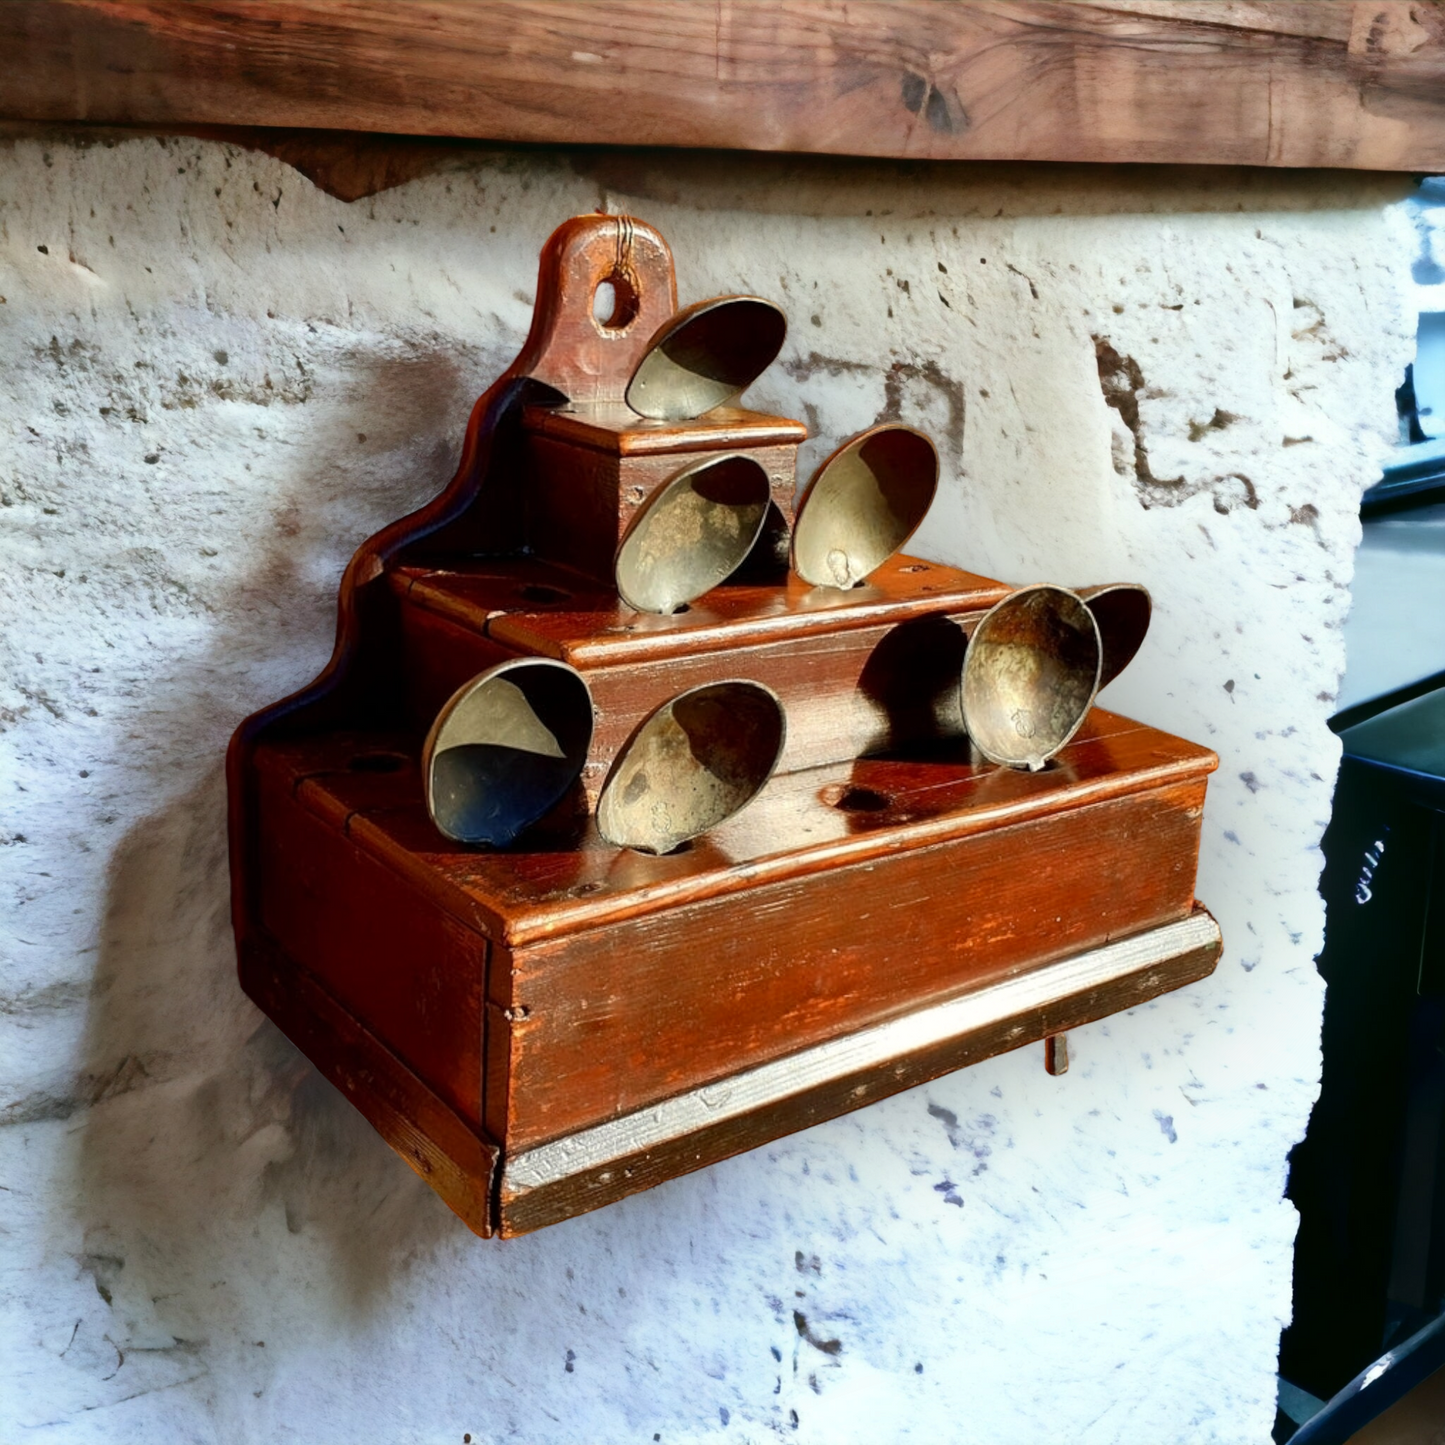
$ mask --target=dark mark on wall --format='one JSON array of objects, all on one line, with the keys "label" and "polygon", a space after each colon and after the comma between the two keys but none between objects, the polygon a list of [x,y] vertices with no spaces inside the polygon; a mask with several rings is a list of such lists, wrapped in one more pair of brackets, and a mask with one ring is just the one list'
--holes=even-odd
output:
[{"label": "dark mark on wall", "polygon": [[1006,269],[1013,274],[1024,280],[1028,285],[1032,297],[1035,301],[1039,299],[1039,293],[1035,282],[1027,275],[1016,267],[1009,263],[1006,263]]},{"label": "dark mark on wall", "polygon": [[853,374],[865,374],[874,371],[875,367],[869,364],[848,359],[825,356],[814,349],[804,357],[783,362],[783,369],[792,379],[802,382],[808,381],[816,371],[828,375]]},{"label": "dark mark on wall", "polygon": [[1191,420],[1189,424],[1189,441],[1198,443],[1204,436],[1212,432],[1222,430],[1239,420],[1238,416],[1222,409],[1216,408],[1208,421],[1201,423]]},{"label": "dark mark on wall", "polygon": [[842,1341],[838,1339],[824,1339],[813,1332],[805,1315],[800,1311],[795,1309],[792,1314],[797,1334],[809,1344],[823,1353],[831,1356],[840,1354],[843,1348]]},{"label": "dark mark on wall", "polygon": [[[1106,405],[1118,414],[1132,441],[1132,460],[1120,456],[1116,450],[1113,460],[1116,473],[1130,478],[1142,508],[1176,506],[1205,491],[1211,494],[1215,511],[1226,516],[1240,504],[1253,511],[1259,507],[1258,494],[1251,479],[1240,472],[1218,475],[1188,484],[1183,477],[1159,478],[1153,474],[1142,431],[1139,409],[1139,396],[1146,393],[1146,381],[1136,359],[1118,352],[1105,337],[1093,336],[1100,390]],[[1215,416],[1228,418],[1223,425],[1237,418],[1216,409]],[[1218,429],[1210,421],[1203,430]]]},{"label": "dark mark on wall", "polygon": [[908,388],[920,386],[932,389],[943,401],[947,410],[947,422],[944,431],[954,456],[961,459],[966,412],[966,402],[964,386],[947,375],[935,361],[917,363],[896,361],[890,367],[885,377],[884,404],[874,424],[903,421],[902,412]]},{"label": "dark mark on wall", "polygon": [[80,1257],[79,1261],[82,1271],[91,1273],[97,1293],[108,1306],[113,1303],[113,1288],[118,1276],[125,1266],[125,1260],[117,1256],[98,1253],[89,1253]]},{"label": "dark mark on wall", "polygon": [[965,1202],[957,1192],[957,1185],[951,1180],[946,1178],[933,1186],[934,1191],[942,1194],[945,1203],[962,1208]]}]

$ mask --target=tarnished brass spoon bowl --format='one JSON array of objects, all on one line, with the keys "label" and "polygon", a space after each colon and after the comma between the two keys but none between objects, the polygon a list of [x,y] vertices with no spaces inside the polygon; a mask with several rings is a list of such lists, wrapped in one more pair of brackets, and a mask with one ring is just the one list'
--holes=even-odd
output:
[{"label": "tarnished brass spoon bowl", "polygon": [[1099,684],[1102,651],[1099,626],[1092,611],[1076,593],[1048,583],[1015,590],[986,614],[973,633],[964,660],[962,678],[962,713],[970,739],[993,762],[1038,771],[1072,738],[1085,719]]},{"label": "tarnished brass spoon bowl", "polygon": [[427,809],[437,828],[450,839],[467,844],[505,847],[558,802],[581,774],[592,736],[594,716],[590,693],[584,678],[566,663],[542,658],[515,658],[488,669],[460,688],[441,709],[424,742],[422,763]]},{"label": "tarnished brass spoon bowl", "polygon": [[664,854],[725,821],[751,802],[772,775],[782,751],[787,729],[782,705],[772,690],[751,681],[734,680],[705,685],[685,692],[661,706],[642,723],[618,755],[604,785],[597,809],[598,829],[607,841],[648,853]]}]

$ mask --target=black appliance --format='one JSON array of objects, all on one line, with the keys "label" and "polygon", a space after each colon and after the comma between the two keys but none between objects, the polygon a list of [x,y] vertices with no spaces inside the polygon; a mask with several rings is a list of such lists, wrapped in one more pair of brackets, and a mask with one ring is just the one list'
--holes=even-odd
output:
[{"label": "black appliance", "polygon": [[1343,753],[1331,825],[1325,834],[1322,890],[1327,906],[1326,939],[1318,964],[1328,986],[1324,1015],[1322,1091],[1305,1138],[1292,1155],[1288,1194],[1301,1213],[1296,1251],[1294,1321],[1282,1338],[1280,1372],[1288,1382],[1326,1400],[1387,1350],[1445,1311],[1445,686],[1421,692],[1420,685],[1344,721]]}]

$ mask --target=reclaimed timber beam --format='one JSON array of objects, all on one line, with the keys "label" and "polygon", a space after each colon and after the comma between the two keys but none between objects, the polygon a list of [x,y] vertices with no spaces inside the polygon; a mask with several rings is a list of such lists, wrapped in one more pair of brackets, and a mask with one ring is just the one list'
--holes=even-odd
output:
[{"label": "reclaimed timber beam", "polygon": [[377,132],[515,142],[721,148],[937,159],[1230,164],[1445,170],[1445,7],[1436,0],[1254,0],[1116,0],[1106,3],[1029,3],[1025,0],[608,0],[26,0],[0,4],[0,120],[161,127],[233,126]]}]

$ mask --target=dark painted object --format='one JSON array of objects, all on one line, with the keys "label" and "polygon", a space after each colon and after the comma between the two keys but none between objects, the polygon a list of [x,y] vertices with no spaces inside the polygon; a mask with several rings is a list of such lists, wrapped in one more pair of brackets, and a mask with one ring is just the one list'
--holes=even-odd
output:
[{"label": "dark painted object", "polygon": [[[1344,1445],[1360,1431],[1445,1367],[1445,1317],[1438,1318],[1370,1364],[1328,1401],[1324,1409],[1288,1437],[1292,1445]],[[1390,1436],[1403,1445],[1407,1436]],[[1426,1445],[1427,1436],[1410,1436]]]},{"label": "dark painted object", "polygon": [[1292,1155],[1289,1195],[1302,1216],[1296,1248],[1294,1321],[1282,1337],[1280,1373],[1295,1384],[1326,1400],[1392,1345],[1437,1315],[1445,1304],[1445,688],[1391,707],[1342,731],[1344,751],[1331,824],[1325,835],[1322,889],[1327,908],[1326,936],[1318,966],[1328,985],[1324,1017],[1322,1089],[1306,1137]]}]

